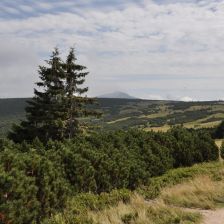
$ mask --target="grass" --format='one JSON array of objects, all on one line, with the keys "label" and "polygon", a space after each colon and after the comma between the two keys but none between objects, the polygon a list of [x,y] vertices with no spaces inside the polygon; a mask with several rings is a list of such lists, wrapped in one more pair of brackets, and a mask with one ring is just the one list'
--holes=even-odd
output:
[{"label": "grass", "polygon": [[150,119],[154,118],[158,118],[165,117],[171,113],[167,112],[163,111],[165,112],[160,111],[162,112],[156,113],[155,113],[147,115],[141,115],[140,118],[150,118]]},{"label": "grass", "polygon": [[161,198],[167,204],[176,206],[181,207],[191,208],[210,209],[214,209],[223,201],[224,197],[224,183],[223,179],[221,180],[215,180],[208,176],[199,176],[190,181],[180,184],[177,185],[170,188],[167,188],[162,191]]},{"label": "grass", "polygon": [[152,205],[146,201],[145,201],[143,197],[137,194],[134,194],[129,204],[119,203],[119,206],[109,208],[102,211],[94,212],[89,212],[88,215],[93,221],[93,223],[104,224],[161,224],[180,223],[184,224],[197,223],[200,221],[201,216],[197,213],[186,212],[180,209],[176,208],[171,208],[164,204],[162,201]]},{"label": "grass", "polygon": [[196,212],[187,212],[181,209],[168,206],[161,201],[151,203],[145,200],[143,196],[135,192],[130,195],[130,200],[126,201],[125,200],[121,200],[117,203],[113,205],[101,207],[93,206],[92,201],[96,196],[88,194],[83,194],[81,202],[79,197],[79,199],[72,199],[70,206],[72,207],[66,209],[63,213],[59,213],[54,216],[49,220],[47,220],[42,224],[172,224],[195,224],[199,223],[201,219],[201,215]]},{"label": "grass", "polygon": [[[222,120],[220,119],[219,121],[215,121],[203,123],[203,121],[206,119],[202,119],[200,120],[196,120],[192,122],[185,123],[182,125],[186,128],[192,128],[196,129],[203,128],[213,128],[217,126],[221,123]],[[165,124],[167,125],[165,125],[158,127],[147,127],[143,129],[146,131],[150,131],[163,132],[167,132],[171,127],[172,126]]]},{"label": "grass", "polygon": [[168,125],[163,125],[165,126],[155,127],[150,127],[144,128],[145,131],[149,131],[162,132],[166,132],[172,127]]},{"label": "grass", "polygon": [[192,106],[185,110],[188,111],[193,111],[198,110],[196,111],[200,110],[205,109],[210,109],[211,106],[207,105],[202,105],[204,106],[199,105],[196,105]]},{"label": "grass", "polygon": [[221,123],[222,119],[218,120],[220,121],[215,121],[203,123],[203,121],[206,119],[200,119],[202,120],[197,120],[192,122],[186,123],[184,123],[184,127],[189,128],[196,128],[194,129],[201,128],[212,128],[217,126]]},{"label": "grass", "polygon": [[211,177],[214,178],[222,179],[223,176],[224,164],[220,162],[211,162],[209,163],[197,164],[191,167],[182,168],[174,169],[169,171],[165,174],[161,176],[152,178],[150,182],[147,186],[143,186],[137,189],[138,192],[143,195],[147,199],[154,199],[158,197],[161,193],[164,188],[168,188],[178,184],[180,184],[193,179],[201,175],[206,175]]}]

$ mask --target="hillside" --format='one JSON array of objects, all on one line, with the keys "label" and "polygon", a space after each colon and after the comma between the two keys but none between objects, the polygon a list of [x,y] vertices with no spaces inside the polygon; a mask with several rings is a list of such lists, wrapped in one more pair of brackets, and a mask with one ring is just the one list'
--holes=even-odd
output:
[{"label": "hillside", "polygon": [[[224,102],[220,101],[204,102],[189,102],[167,101],[159,101],[135,99],[120,99],[98,98],[99,104],[97,108],[103,112],[102,118],[90,120],[90,121],[104,130],[126,129],[130,127],[139,127],[148,130],[159,130],[164,131],[177,124],[182,124],[186,127],[191,128],[206,128],[213,127],[219,124],[224,117]],[[5,134],[10,128],[13,123],[18,123],[20,119],[24,119],[25,114],[24,110],[27,99],[19,99],[0,99],[0,135]]]},{"label": "hillside", "polygon": [[167,101],[137,100],[129,100],[107,99],[100,99],[100,104],[104,113],[104,115],[102,119],[98,121],[105,129],[109,130],[120,129],[118,128],[126,129],[130,127],[140,127],[146,130],[159,130],[163,131],[168,129],[172,126],[178,124],[182,124],[188,128],[206,128],[213,127],[219,124],[224,117],[224,106],[223,102],[189,102]]}]

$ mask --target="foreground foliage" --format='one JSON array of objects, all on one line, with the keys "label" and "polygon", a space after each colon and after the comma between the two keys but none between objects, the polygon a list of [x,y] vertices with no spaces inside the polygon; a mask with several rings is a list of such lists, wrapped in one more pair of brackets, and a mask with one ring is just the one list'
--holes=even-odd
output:
[{"label": "foreground foliage", "polygon": [[125,223],[135,224],[144,223],[149,224],[192,223],[198,223],[201,219],[199,213],[190,213],[174,207],[172,206],[206,208],[214,208],[214,206],[220,203],[223,196],[223,171],[224,167],[222,163],[215,162],[217,163],[205,163],[188,168],[180,168],[168,171],[167,173],[159,177],[155,177],[151,179],[151,183],[147,189],[149,192],[157,187],[160,182],[160,189],[155,200],[150,201],[146,192],[146,187],[143,192],[140,188],[133,192],[126,190],[116,190],[109,193],[104,193],[100,195],[96,195],[88,193],[81,194],[70,199],[66,205],[64,211],[53,216],[49,219],[44,221],[44,224],[84,224],[88,223],[93,224],[116,224]]},{"label": "foreground foliage", "polygon": [[[180,209],[176,208],[171,208],[167,206],[162,202],[151,204],[144,200],[144,198],[136,194],[132,194],[131,198],[129,203],[125,203],[121,202],[115,207],[115,206],[99,211],[87,211],[87,217],[89,217],[89,222],[94,224],[98,223],[99,224],[117,224],[121,223],[128,224],[138,224],[142,223],[149,224],[164,224],[177,223],[190,224],[197,223],[200,219],[200,215],[197,213],[185,212]],[[64,222],[57,222],[61,224]],[[75,223],[72,220],[71,223]]]},{"label": "foreground foliage", "polygon": [[[107,198],[108,204],[111,205],[119,199],[128,200],[127,191],[123,192],[121,197],[117,193],[112,197],[101,193],[119,189],[126,188],[132,190],[144,185],[150,185],[154,191],[158,188],[151,184],[155,181],[152,177],[161,175],[171,168],[183,166],[190,166],[196,163],[215,160],[218,158],[218,149],[214,142],[206,132],[200,131],[191,131],[180,128],[176,128],[166,133],[158,133],[133,130],[126,132],[120,131],[104,134],[93,134],[90,136],[81,136],[74,139],[62,142],[50,141],[44,146],[37,138],[31,145],[24,142],[21,144],[15,144],[9,141],[1,140],[0,145],[0,220],[4,223],[38,223],[44,219],[61,210],[65,207],[69,198],[75,195],[75,203],[81,201],[82,206],[86,207],[86,203],[92,203],[89,197],[86,201],[85,196],[77,194],[79,193],[89,192],[101,194],[100,198]],[[90,193],[94,203],[93,208],[104,207],[106,203],[101,203],[102,199],[96,200]],[[150,195],[150,190],[142,188],[146,192]],[[72,214],[76,216],[77,208]]]},{"label": "foreground foliage", "polygon": [[[176,206],[191,208],[199,208],[208,209],[213,208],[223,202],[223,171],[224,167],[223,163],[205,163],[191,167],[174,169],[159,177],[152,178],[149,187],[142,192],[140,188],[133,192],[125,190],[114,191],[108,194],[97,195],[86,193],[72,198],[68,202],[63,212],[59,213],[44,221],[44,224],[99,224],[121,224],[119,223],[138,224],[142,223],[151,224],[168,224],[172,223],[183,224],[200,223],[201,219],[200,214],[196,213],[187,212],[177,208]],[[150,201],[146,192],[147,189],[150,193],[152,189],[157,189],[160,185],[156,200]]]}]

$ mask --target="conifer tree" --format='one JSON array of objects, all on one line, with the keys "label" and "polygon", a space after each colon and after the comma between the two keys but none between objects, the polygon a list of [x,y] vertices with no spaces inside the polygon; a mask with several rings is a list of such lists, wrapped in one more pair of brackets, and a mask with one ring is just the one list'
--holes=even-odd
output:
[{"label": "conifer tree", "polygon": [[21,122],[20,126],[14,126],[14,131],[9,134],[10,138],[17,142],[24,140],[33,140],[36,136],[42,141],[46,141],[50,138],[55,139],[63,139],[63,129],[65,116],[63,108],[61,106],[61,102],[65,95],[64,85],[64,81],[65,75],[63,68],[63,63],[60,59],[58,49],[55,49],[52,54],[51,58],[46,62],[48,66],[39,66],[39,75],[40,81],[36,83],[41,90],[34,89],[34,96],[31,101],[27,101],[28,105],[26,108],[26,120]]},{"label": "conifer tree", "polygon": [[86,97],[80,96],[88,91],[88,87],[81,87],[85,80],[85,78],[88,73],[85,66],[77,64],[74,50],[72,47],[67,57],[66,63],[62,61],[59,55],[58,49],[55,49],[52,54],[50,60],[46,61],[47,66],[39,66],[39,75],[40,81],[36,83],[39,89],[34,89],[34,97],[28,102],[28,106],[26,108],[26,120],[22,121],[20,125],[15,125],[12,132],[10,132],[8,137],[16,142],[20,142],[24,140],[31,141],[37,137],[43,142],[47,142],[49,139],[56,140],[61,140],[74,137],[81,129],[79,118],[85,116],[93,115],[95,116],[99,114],[94,111],[89,109],[85,106],[94,102],[94,100]]},{"label": "conifer tree", "polygon": [[85,81],[85,78],[88,74],[89,73],[85,70],[88,69],[84,66],[80,65],[76,63],[77,59],[76,60],[74,48],[71,48],[66,61],[66,82],[67,110],[68,119],[67,122],[67,127],[66,134],[68,138],[72,138],[73,137],[82,130],[83,124],[80,124],[79,119],[80,117],[93,116],[99,116],[100,114],[93,110],[88,109],[86,106],[89,104],[92,104],[96,101],[92,98],[82,97],[83,93],[84,94],[88,91],[88,87],[82,87]]}]

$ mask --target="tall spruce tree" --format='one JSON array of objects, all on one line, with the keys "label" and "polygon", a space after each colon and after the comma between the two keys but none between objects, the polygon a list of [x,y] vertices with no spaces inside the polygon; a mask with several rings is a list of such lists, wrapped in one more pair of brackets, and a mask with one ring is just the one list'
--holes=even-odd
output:
[{"label": "tall spruce tree", "polygon": [[64,121],[65,117],[64,111],[61,106],[61,102],[65,95],[64,83],[65,75],[63,68],[63,63],[59,56],[58,49],[55,49],[52,54],[50,60],[46,61],[48,66],[39,66],[39,75],[40,81],[36,83],[40,90],[34,89],[34,96],[31,101],[27,101],[28,105],[26,108],[26,120],[21,122],[20,126],[14,126],[14,131],[9,134],[10,138],[17,142],[24,140],[33,140],[36,136],[42,141],[46,142],[49,138],[54,139],[63,139],[63,129],[65,125]]},{"label": "tall spruce tree", "polygon": [[83,88],[79,87],[85,82],[85,77],[88,73],[85,66],[83,66],[76,64],[76,59],[73,47],[68,54],[66,62],[63,62],[59,56],[58,48],[54,50],[51,57],[47,62],[47,66],[39,66],[39,75],[40,81],[36,83],[40,90],[34,89],[34,97],[28,102],[28,106],[26,108],[26,120],[21,122],[21,124],[14,126],[13,131],[9,133],[9,138],[16,142],[20,142],[24,140],[31,141],[37,137],[43,142],[47,142],[49,139],[56,140],[61,140],[73,137],[79,132],[80,128],[79,117],[92,115],[96,115],[98,114],[94,111],[86,109],[86,105],[93,102],[93,100],[86,97],[80,96],[88,91],[87,87]]},{"label": "tall spruce tree", "polygon": [[84,94],[88,91],[88,87],[82,87],[82,86],[85,81],[85,77],[90,73],[85,70],[88,69],[84,66],[80,65],[76,63],[77,59],[76,60],[74,48],[71,48],[69,54],[68,54],[65,66],[66,68],[66,94],[67,104],[66,108],[68,109],[67,112],[68,116],[66,134],[67,137],[70,138],[74,137],[76,134],[83,130],[84,126],[82,122],[82,125],[79,120],[80,117],[93,116],[99,116],[100,114],[93,110],[88,109],[85,105],[92,104],[96,101],[92,98],[82,97],[83,93]]}]

